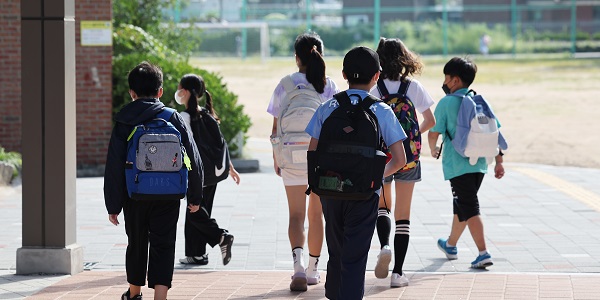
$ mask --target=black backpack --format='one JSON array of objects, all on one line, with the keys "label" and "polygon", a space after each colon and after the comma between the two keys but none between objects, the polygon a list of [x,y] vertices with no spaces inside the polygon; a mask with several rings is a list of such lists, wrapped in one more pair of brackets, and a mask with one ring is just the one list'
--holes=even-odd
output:
[{"label": "black backpack", "polygon": [[219,125],[213,116],[209,114],[208,110],[202,107],[198,114],[191,122],[191,127],[194,139],[196,143],[201,156],[204,172],[204,186],[214,185],[228,177],[230,166],[230,158],[227,143],[220,130]]},{"label": "black backpack", "polygon": [[330,199],[353,200],[369,200],[381,186],[387,156],[382,151],[383,144],[377,119],[374,113],[370,110],[370,106],[382,100],[369,96],[356,105],[352,105],[349,97],[344,91],[333,96],[340,104],[323,123],[316,151],[307,151],[309,188],[307,194],[312,190],[315,194]]},{"label": "black backpack", "polygon": [[419,160],[421,148],[421,132],[420,134],[418,119],[414,105],[407,95],[408,88],[411,82],[409,78],[402,79],[398,92],[390,94],[385,85],[384,81],[380,78],[377,83],[377,87],[382,97],[382,101],[389,105],[393,110],[407,137],[403,142],[406,155],[406,166],[400,170],[413,167],[415,162]]}]

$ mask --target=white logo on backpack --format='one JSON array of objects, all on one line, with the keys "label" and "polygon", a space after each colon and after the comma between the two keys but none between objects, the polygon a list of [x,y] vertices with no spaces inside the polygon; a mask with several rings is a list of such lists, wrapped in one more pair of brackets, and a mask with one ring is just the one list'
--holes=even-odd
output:
[{"label": "white logo on backpack", "polygon": [[480,95],[471,96],[468,92],[466,95],[454,94],[452,96],[462,97],[461,105],[458,111],[456,132],[452,142],[455,149],[461,156],[469,158],[469,163],[474,166],[480,157],[486,158],[486,162],[490,164],[495,156],[499,153],[499,148],[505,151],[508,147],[507,143],[499,129],[495,115],[488,102]]},{"label": "white logo on backpack", "polygon": [[277,121],[277,135],[274,140],[279,142],[273,145],[276,160],[279,167],[283,169],[307,170],[306,153],[310,141],[310,137],[305,131],[307,124],[311,119],[321,102],[320,96],[312,85],[300,84],[296,85],[290,75],[283,78],[281,82],[286,92],[286,95],[280,105],[280,112]]},{"label": "white logo on backpack", "polygon": [[224,172],[226,168],[227,158],[228,151],[223,151],[223,157],[222,161],[223,163],[221,168],[220,169],[215,166],[215,176],[217,177],[221,176]]}]

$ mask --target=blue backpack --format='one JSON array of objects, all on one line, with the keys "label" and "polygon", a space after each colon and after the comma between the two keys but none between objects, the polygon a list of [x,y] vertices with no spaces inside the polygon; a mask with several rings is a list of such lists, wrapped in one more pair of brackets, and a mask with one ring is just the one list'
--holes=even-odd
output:
[{"label": "blue backpack", "polygon": [[128,138],[127,155],[125,171],[127,190],[130,198],[136,200],[178,200],[186,197],[188,178],[188,170],[191,170],[191,164],[181,140],[181,133],[168,121],[176,110],[169,108],[164,108],[155,118],[134,127]]},{"label": "blue backpack", "polygon": [[477,95],[475,91],[471,90],[466,94],[450,94],[462,99],[457,118],[457,122],[455,135],[451,140],[454,149],[462,156],[468,158],[471,165],[475,165],[479,158],[486,158],[488,164],[492,162],[493,158],[499,153],[499,149],[506,150],[508,146],[506,141],[499,130],[499,126],[494,113],[490,105],[481,95]]}]

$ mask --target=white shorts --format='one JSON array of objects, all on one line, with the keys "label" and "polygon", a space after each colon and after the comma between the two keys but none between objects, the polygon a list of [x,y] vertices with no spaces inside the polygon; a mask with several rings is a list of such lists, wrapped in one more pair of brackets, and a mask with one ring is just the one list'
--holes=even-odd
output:
[{"label": "white shorts", "polygon": [[283,180],[285,186],[308,185],[308,179],[307,170],[284,169],[281,169],[281,176]]}]

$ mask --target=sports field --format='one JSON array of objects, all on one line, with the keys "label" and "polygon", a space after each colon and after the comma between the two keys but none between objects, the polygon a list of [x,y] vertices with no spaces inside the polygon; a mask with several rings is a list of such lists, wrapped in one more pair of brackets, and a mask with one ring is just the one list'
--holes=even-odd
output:
[{"label": "sports field", "polygon": [[[487,60],[474,58],[479,70],[472,88],[484,96],[493,106],[502,124],[502,130],[509,143],[509,150],[505,161],[600,168],[600,59],[577,59],[563,58],[551,59]],[[230,59],[196,58],[191,61],[197,66],[220,74],[230,89],[239,96],[239,102],[245,106],[245,112],[251,117],[253,124],[247,135],[254,137],[267,137],[270,133],[273,118],[265,112],[272,92],[282,76],[296,71],[294,57],[276,58],[265,61],[257,59]],[[436,101],[442,97],[443,67],[446,60],[435,58],[425,58],[425,69],[421,76],[416,77],[425,87]],[[347,86],[341,75],[342,57],[326,57],[327,73],[344,90]],[[429,148],[424,140],[424,150]],[[429,155],[427,149],[424,155]]]}]

